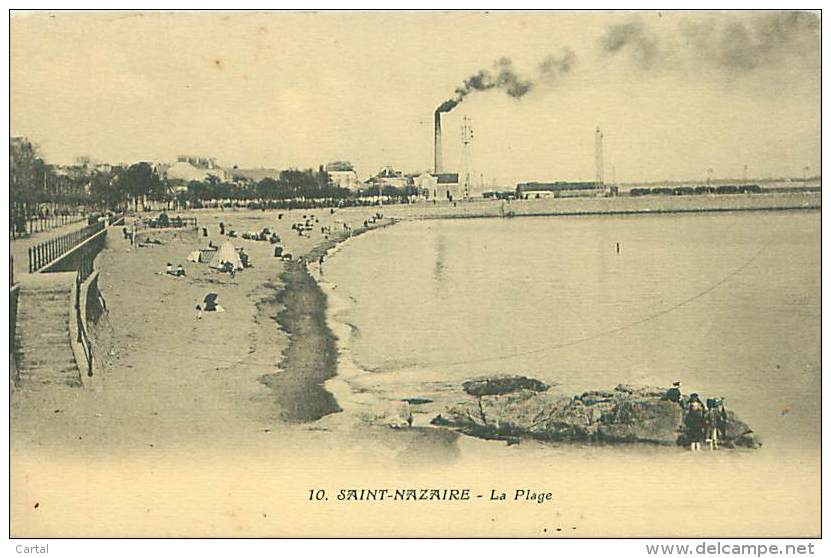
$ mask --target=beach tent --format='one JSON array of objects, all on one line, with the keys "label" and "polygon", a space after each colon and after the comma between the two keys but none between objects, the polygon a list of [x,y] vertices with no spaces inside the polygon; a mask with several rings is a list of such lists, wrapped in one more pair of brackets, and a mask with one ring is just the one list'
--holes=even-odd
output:
[{"label": "beach tent", "polygon": [[225,262],[231,262],[234,266],[234,270],[242,270],[243,268],[240,258],[232,242],[228,241],[222,244],[222,245],[214,256],[208,266],[215,269],[223,269]]}]

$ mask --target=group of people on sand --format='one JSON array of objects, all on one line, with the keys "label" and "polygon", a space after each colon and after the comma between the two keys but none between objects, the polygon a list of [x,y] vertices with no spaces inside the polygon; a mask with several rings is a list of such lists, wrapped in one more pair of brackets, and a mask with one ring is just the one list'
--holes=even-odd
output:
[{"label": "group of people on sand", "polygon": [[180,264],[174,269],[172,262],[168,262],[166,268],[165,274],[176,277],[185,277],[186,273],[184,267]]},{"label": "group of people on sand", "polygon": [[723,404],[723,399],[719,397],[707,398],[706,403],[702,402],[698,393],[691,393],[687,398],[681,393],[681,381],[676,381],[666,392],[663,399],[679,404],[684,411],[684,422],[686,439],[690,444],[690,451],[701,451],[703,443],[707,443],[710,450],[719,450],[719,444],[725,435],[727,423],[727,414]]},{"label": "group of people on sand", "polygon": [[364,221],[363,225],[365,229],[366,228],[370,225],[375,223],[375,222],[383,219],[383,214],[379,212],[375,212],[377,213],[373,216]]},{"label": "group of people on sand", "polygon": [[311,234],[315,227],[321,221],[314,215],[302,215],[302,221],[297,223],[292,224],[291,229],[297,232],[298,236],[310,238]]}]

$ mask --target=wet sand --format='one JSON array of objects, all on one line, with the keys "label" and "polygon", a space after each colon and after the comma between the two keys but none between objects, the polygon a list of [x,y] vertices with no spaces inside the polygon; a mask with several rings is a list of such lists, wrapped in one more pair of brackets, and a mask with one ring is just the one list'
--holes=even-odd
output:
[{"label": "wet sand", "polygon": [[280,276],[285,287],[276,297],[276,302],[284,307],[277,315],[276,321],[289,336],[288,346],[283,353],[278,372],[265,374],[259,379],[273,390],[273,394],[281,410],[281,419],[294,422],[307,422],[316,420],[328,414],[341,410],[333,395],[323,388],[323,382],[336,374],[337,358],[337,349],[334,336],[326,324],[325,297],[308,273],[303,264],[295,261],[287,264],[287,268]]}]

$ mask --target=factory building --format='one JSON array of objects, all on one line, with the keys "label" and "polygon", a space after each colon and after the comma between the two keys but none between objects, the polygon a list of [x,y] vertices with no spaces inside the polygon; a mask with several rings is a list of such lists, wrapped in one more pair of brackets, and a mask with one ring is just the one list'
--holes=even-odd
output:
[{"label": "factory building", "polygon": [[414,178],[414,184],[421,190],[427,192],[427,199],[445,200],[449,199],[458,200],[464,196],[463,187],[460,183],[458,173],[429,173],[425,172]]},{"label": "factory building", "polygon": [[602,195],[605,191],[602,184],[595,182],[528,182],[518,184],[516,188],[516,199],[530,199],[590,196]]}]

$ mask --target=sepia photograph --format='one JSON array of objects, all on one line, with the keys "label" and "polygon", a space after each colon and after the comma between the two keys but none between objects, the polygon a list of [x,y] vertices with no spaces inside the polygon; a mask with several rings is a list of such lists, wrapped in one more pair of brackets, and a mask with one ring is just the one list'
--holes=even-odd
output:
[{"label": "sepia photograph", "polygon": [[[821,225],[821,12],[817,10],[20,10],[9,10],[9,534],[17,553],[49,553],[50,539],[287,538],[814,539],[822,536]],[[742,554],[725,546],[713,553],[691,545],[684,554]]]}]

